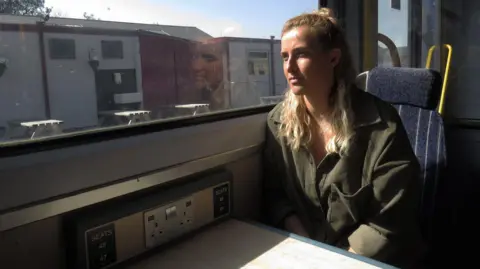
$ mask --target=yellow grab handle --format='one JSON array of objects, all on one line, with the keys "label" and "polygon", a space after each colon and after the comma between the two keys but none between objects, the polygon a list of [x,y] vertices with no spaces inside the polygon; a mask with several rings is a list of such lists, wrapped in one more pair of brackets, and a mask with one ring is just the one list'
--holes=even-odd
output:
[{"label": "yellow grab handle", "polygon": [[[452,46],[448,44],[444,44],[443,46],[447,48],[448,51],[446,63],[445,70],[444,78],[440,100],[438,111],[441,114],[443,114],[444,101],[445,97],[448,80],[448,77],[450,68],[452,52]],[[432,56],[434,51],[437,45],[433,45],[429,50],[426,63],[426,68],[429,69],[431,65]]]}]

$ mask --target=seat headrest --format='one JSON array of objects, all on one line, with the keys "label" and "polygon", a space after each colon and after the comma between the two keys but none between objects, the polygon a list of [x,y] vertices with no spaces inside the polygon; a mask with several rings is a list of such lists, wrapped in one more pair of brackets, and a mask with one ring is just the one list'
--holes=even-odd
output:
[{"label": "seat headrest", "polygon": [[367,87],[367,91],[373,94],[383,100],[392,104],[409,105],[431,110],[436,109],[440,98],[442,83],[440,73],[434,70],[421,68],[391,67],[377,67],[368,72]]}]

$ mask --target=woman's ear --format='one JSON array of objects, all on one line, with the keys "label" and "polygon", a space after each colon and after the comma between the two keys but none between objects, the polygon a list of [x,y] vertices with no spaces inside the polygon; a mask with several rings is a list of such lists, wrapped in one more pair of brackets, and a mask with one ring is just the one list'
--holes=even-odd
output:
[{"label": "woman's ear", "polygon": [[337,48],[334,49],[333,49],[329,52],[329,56],[330,62],[332,66],[332,68],[336,67],[339,63],[342,55],[341,50]]}]

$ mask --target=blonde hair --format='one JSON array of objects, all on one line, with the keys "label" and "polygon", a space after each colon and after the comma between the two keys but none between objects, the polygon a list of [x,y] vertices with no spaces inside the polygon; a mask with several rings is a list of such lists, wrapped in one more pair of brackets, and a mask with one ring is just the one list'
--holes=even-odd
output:
[{"label": "blonde hair", "polygon": [[[319,42],[319,49],[328,50],[337,48],[341,50],[341,56],[338,63],[334,69],[334,87],[330,95],[330,103],[333,109],[329,119],[332,126],[334,137],[327,143],[326,148],[327,153],[337,152],[338,153],[344,152],[349,147],[349,139],[352,133],[352,124],[353,118],[350,106],[350,96],[349,91],[354,83],[356,75],[349,48],[344,35],[336,20],[332,15],[331,9],[326,8],[322,8],[312,13],[308,13],[297,16],[288,20],[285,24],[282,31],[282,36],[289,31],[297,27],[306,26],[310,28],[310,31]],[[281,112],[281,119],[282,123],[279,132],[279,136],[286,138],[287,142],[292,149],[297,150],[303,145],[308,145],[312,139],[312,133],[309,126],[312,122],[312,117],[308,112],[303,96],[297,96],[289,90],[285,93],[285,98]]]}]

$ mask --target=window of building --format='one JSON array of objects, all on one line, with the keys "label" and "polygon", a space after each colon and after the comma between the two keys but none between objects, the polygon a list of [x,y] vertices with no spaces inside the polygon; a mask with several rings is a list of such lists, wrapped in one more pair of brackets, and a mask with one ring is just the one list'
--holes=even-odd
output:
[{"label": "window of building", "polygon": [[122,41],[107,41],[103,40],[101,43],[102,49],[102,57],[105,59],[123,59],[123,45]]},{"label": "window of building", "polygon": [[53,59],[76,59],[76,55],[75,40],[71,39],[67,39],[51,38],[53,39],[49,39],[49,48],[50,58]]},{"label": "window of building", "polygon": [[249,52],[248,55],[248,67],[249,75],[254,75],[263,76],[268,75],[269,67],[268,53],[266,52]]},{"label": "window of building", "polygon": [[391,0],[391,7],[392,9],[401,10],[401,0]]}]

